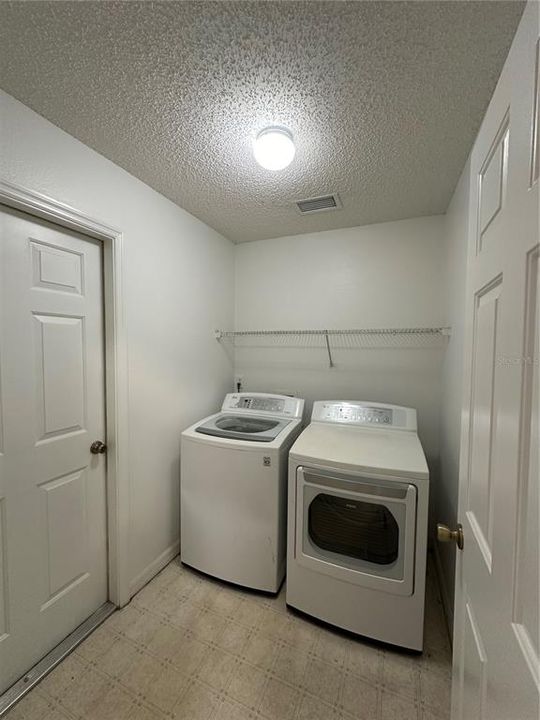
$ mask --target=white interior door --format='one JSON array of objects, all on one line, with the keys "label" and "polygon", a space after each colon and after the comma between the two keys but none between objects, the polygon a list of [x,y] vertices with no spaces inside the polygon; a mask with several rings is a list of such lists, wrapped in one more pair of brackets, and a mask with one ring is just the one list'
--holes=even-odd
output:
[{"label": "white interior door", "polygon": [[90,454],[91,442],[105,439],[102,264],[100,243],[33,219],[13,210],[0,210],[0,543],[0,693],[8,687],[107,600],[106,511],[105,456]]},{"label": "white interior door", "polygon": [[459,514],[464,531],[464,549],[459,554],[456,575],[456,615],[454,645],[453,720],[539,720],[539,470],[538,377],[540,321],[538,132],[539,5],[532,1],[527,8],[472,153],[465,358]]}]

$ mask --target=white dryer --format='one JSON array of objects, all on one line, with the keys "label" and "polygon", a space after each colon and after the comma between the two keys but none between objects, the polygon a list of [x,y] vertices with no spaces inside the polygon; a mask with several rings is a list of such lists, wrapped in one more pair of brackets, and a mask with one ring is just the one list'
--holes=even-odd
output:
[{"label": "white dryer", "polygon": [[362,635],[415,650],[422,650],[427,542],[429,475],[425,457],[417,434],[416,411],[409,408],[370,402],[314,402],[311,422],[291,448],[289,463],[287,587],[287,604],[331,624]]},{"label": "white dryer", "polygon": [[304,400],[286,396],[257,393],[227,394],[220,412],[196,423],[181,434],[181,561],[218,578],[258,590],[277,592],[284,578],[286,561],[287,470],[288,451],[301,430]]}]

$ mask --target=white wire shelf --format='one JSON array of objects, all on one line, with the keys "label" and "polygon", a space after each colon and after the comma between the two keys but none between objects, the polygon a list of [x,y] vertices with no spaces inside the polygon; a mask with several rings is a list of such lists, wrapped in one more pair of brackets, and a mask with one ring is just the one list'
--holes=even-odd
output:
[{"label": "white wire shelf", "polygon": [[215,335],[216,339],[254,336],[285,336],[312,335],[316,336],[357,335],[434,335],[450,336],[451,327],[417,327],[415,328],[385,328],[343,329],[320,329],[276,330],[246,330],[234,331],[216,330]]},{"label": "white wire shelf", "polygon": [[439,327],[379,328],[320,329],[232,330],[215,330],[215,336],[218,341],[229,341],[236,345],[245,345],[242,340],[247,341],[251,338],[259,338],[269,342],[276,341],[278,345],[284,346],[297,339],[303,347],[314,347],[310,339],[320,339],[327,352],[329,367],[334,367],[330,339],[334,348],[373,347],[379,346],[390,347],[422,347],[431,346],[431,342],[448,337],[451,332],[451,327]]}]

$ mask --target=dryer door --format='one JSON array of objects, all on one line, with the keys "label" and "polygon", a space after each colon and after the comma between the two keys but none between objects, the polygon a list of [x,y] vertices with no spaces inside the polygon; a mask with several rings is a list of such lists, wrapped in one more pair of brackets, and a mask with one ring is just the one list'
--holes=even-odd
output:
[{"label": "dryer door", "polygon": [[416,487],[410,483],[376,478],[372,476],[346,474],[299,467],[296,480],[296,556],[299,563],[312,569],[355,584],[396,594],[412,595],[414,587],[414,555],[416,520]]}]

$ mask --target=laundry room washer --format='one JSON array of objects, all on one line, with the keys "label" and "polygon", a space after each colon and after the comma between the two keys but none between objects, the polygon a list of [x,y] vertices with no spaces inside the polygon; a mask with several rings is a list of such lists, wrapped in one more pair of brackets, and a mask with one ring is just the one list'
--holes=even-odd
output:
[{"label": "laundry room washer", "polygon": [[262,591],[277,592],[284,578],[286,561],[287,471],[288,451],[301,430],[304,400],[287,396],[257,393],[236,393],[226,395],[220,412],[196,423],[181,434],[181,545],[180,554],[182,562],[217,578]]},{"label": "laundry room washer", "polygon": [[289,456],[287,581],[286,600],[288,605],[331,624],[364,636],[419,651],[423,648],[423,632],[429,488],[429,471],[417,432],[416,411],[410,408],[371,402],[322,401],[314,403],[311,422],[294,443]]}]

